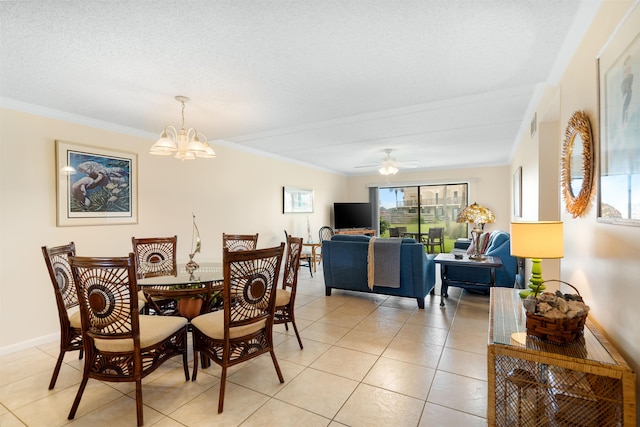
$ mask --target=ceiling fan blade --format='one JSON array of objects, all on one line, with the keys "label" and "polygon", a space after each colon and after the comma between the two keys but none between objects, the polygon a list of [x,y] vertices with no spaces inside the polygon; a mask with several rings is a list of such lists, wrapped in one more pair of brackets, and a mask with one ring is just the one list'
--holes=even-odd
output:
[{"label": "ceiling fan blade", "polygon": [[391,166],[399,169],[414,168],[418,167],[419,162],[417,160],[413,160],[398,162],[395,158],[391,156],[392,149],[385,149],[386,157],[383,158],[380,163],[375,164],[363,165],[356,166],[353,168],[366,169],[377,169]]}]

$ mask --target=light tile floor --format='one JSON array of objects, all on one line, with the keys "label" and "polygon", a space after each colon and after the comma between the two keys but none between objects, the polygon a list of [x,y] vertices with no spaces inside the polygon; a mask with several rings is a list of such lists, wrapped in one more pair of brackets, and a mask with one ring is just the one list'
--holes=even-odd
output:
[{"label": "light tile floor", "polygon": [[[306,269],[301,268],[296,305],[297,324],[303,338],[304,350],[300,350],[292,329],[278,324],[275,329],[276,354],[286,382],[280,385],[270,357],[266,355],[233,368],[228,378],[224,413],[217,414],[220,368],[216,365],[200,371],[196,382],[185,382],[179,358],[174,359],[143,380],[144,425],[162,427],[187,426],[457,426],[486,426],[487,364],[486,359],[489,297],[452,288],[444,309],[439,306],[440,296],[427,296],[424,310],[418,310],[416,300],[334,290],[332,296],[326,297],[321,269],[312,279]],[[56,342],[0,357],[0,427],[26,426],[136,426],[134,387],[131,383],[106,383],[90,380],[74,421],[66,420],[81,377],[82,363],[75,352],[67,355],[54,390],[47,389],[58,351]]]}]

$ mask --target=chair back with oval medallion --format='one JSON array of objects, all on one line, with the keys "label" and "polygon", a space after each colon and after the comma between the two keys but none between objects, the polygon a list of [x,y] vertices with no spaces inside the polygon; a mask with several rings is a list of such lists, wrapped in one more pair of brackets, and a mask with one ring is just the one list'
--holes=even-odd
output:
[{"label": "chair back with oval medallion", "polygon": [[300,348],[303,349],[303,345],[297,327],[295,320],[294,309],[298,278],[298,274],[303,243],[302,238],[288,236],[287,241],[287,256],[285,262],[285,268],[283,276],[282,287],[276,290],[276,298],[274,320],[274,324],[284,324],[288,332],[288,323],[291,323],[297,338]]},{"label": "chair back with oval medallion", "polygon": [[83,377],[68,418],[73,420],[89,378],[105,381],[136,383],[136,404],[138,425],[143,425],[142,379],[154,371],[162,364],[175,356],[182,356],[185,379],[189,379],[187,359],[187,319],[179,316],[158,316],[140,315],[138,308],[136,264],[133,252],[127,257],[70,257],[70,263],[77,290],[80,309],[85,356]]},{"label": "chair back with oval medallion", "polygon": [[229,367],[251,359],[265,353],[270,353],[280,383],[285,382],[275,355],[272,332],[273,326],[276,291],[284,247],[282,242],[278,247],[249,251],[231,252],[227,247],[223,251],[224,276],[223,309],[198,316],[191,321],[193,343],[194,368],[192,380],[196,381],[198,369],[198,354],[203,354],[222,367],[219,397],[218,414],[223,410],[227,371]]},{"label": "chair back with oval medallion", "polygon": [[230,252],[253,250],[257,250],[258,233],[254,234],[247,235],[239,234],[229,234],[223,233],[223,248],[227,248]]},{"label": "chair back with oval medallion", "polygon": [[79,359],[83,358],[83,350],[80,315],[78,305],[78,298],[68,257],[75,256],[75,245],[73,241],[66,245],[51,247],[42,246],[42,251],[51,282],[53,286],[58,312],[61,333],[60,340],[60,348],[58,357],[49,386],[50,390],[54,388],[66,352],[80,350]]}]

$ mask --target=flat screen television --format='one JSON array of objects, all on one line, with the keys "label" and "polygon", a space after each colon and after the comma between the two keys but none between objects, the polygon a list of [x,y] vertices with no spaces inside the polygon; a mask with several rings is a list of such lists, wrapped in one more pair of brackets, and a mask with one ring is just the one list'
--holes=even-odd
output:
[{"label": "flat screen television", "polygon": [[334,217],[335,229],[346,229],[359,228],[372,229],[372,216],[371,203],[334,203]]}]

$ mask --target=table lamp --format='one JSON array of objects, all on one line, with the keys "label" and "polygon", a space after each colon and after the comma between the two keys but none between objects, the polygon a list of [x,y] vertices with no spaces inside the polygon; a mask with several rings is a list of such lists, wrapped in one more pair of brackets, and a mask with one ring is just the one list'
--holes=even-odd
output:
[{"label": "table lamp", "polygon": [[531,275],[528,284],[529,290],[521,291],[520,296],[524,298],[533,293],[544,288],[539,288],[543,281],[542,275],[541,262],[542,259],[555,259],[563,257],[563,223],[559,221],[539,221],[537,222],[511,222],[510,234],[511,255],[517,257],[526,258],[530,258],[532,262]]},{"label": "table lamp", "polygon": [[487,258],[481,254],[480,243],[480,236],[482,235],[485,223],[491,223],[495,222],[495,217],[492,211],[474,202],[474,203],[464,208],[458,215],[456,221],[458,223],[473,223],[474,227],[471,232],[474,242],[474,253],[468,257],[473,260],[481,261]]}]

